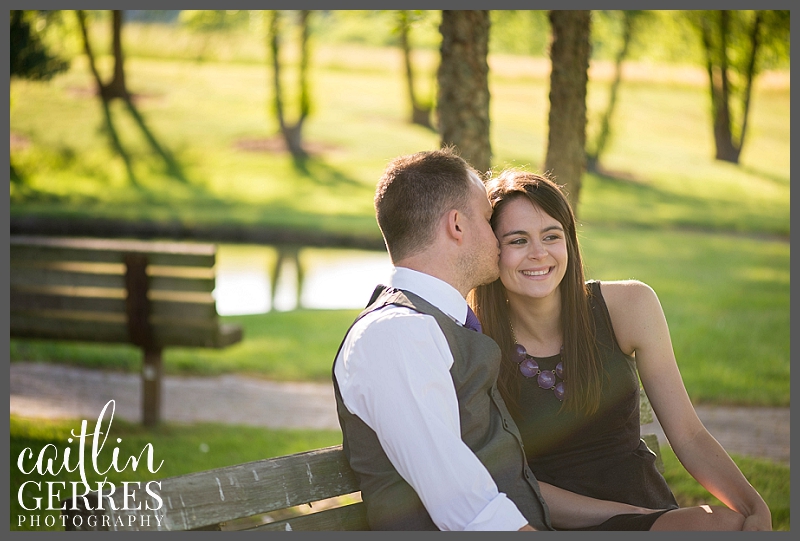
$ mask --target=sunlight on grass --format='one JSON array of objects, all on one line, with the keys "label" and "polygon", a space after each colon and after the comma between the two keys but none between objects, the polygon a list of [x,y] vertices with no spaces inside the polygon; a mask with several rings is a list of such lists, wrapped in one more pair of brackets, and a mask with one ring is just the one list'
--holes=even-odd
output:
[{"label": "sunlight on grass", "polygon": [[[123,161],[114,154],[102,129],[103,116],[84,62],[78,57],[71,70],[48,83],[12,80],[11,132],[24,138],[25,144],[11,149],[11,161],[22,180],[11,187],[11,216],[36,214],[183,221],[187,223],[236,223],[318,228],[378,236],[371,217],[374,186],[387,161],[397,155],[438,146],[437,134],[409,123],[398,50],[346,45],[319,46],[319,59],[313,71],[313,113],[306,125],[306,140],[315,152],[306,172],[297,171],[285,153],[247,150],[240,145],[274,138],[278,126],[270,114],[268,70],[262,65],[148,59],[131,55],[127,64],[129,85],[140,97],[136,102],[149,133],[177,159],[189,182],[175,180],[147,141],[142,130],[120,103],[111,103],[112,118],[131,159],[134,180],[129,179]],[[578,213],[587,221],[657,226],[674,225],[789,234],[788,87],[756,89],[750,135],[740,168],[713,160],[705,90],[702,86],[658,83],[634,77],[622,86],[612,142],[603,163],[610,176],[587,175]],[[542,166],[547,134],[548,82],[541,60],[499,55],[492,57],[491,137],[496,169],[510,164],[538,170]],[[590,119],[604,105],[608,76],[589,83]],[[435,74],[435,51],[421,51],[420,80],[432,80]],[[101,57],[104,70],[110,66],[107,57]]]}]

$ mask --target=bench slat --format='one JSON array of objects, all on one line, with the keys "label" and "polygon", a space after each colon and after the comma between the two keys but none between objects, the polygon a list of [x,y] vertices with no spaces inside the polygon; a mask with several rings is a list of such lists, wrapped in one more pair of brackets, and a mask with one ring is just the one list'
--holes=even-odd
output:
[{"label": "bench slat", "polygon": [[[54,287],[63,286],[116,289],[125,290],[125,274],[118,274],[75,272],[66,270],[12,266],[10,274],[10,287],[16,288]],[[215,281],[213,277],[207,278],[166,276],[148,276],[148,288],[151,292],[162,291],[178,291],[211,293],[215,287]]]},{"label": "bench slat", "polygon": [[67,286],[116,289],[125,290],[124,274],[89,273],[65,271],[55,269],[37,268],[10,266],[10,286],[14,288],[27,287]]},{"label": "bench slat", "polygon": [[[135,502],[142,502],[142,510],[122,510],[122,491],[115,493],[116,511],[108,510],[113,529],[128,529],[128,524],[132,523],[131,529],[144,530],[189,530],[207,528],[229,521],[359,491],[357,482],[339,445],[327,448],[163,479],[160,491],[153,485],[150,490],[157,491],[164,504],[158,511],[144,510],[146,500],[152,508],[157,506],[156,499],[146,495],[143,485],[136,493]],[[130,522],[129,515],[138,517],[149,513],[148,525],[138,518]],[[162,516],[160,527],[154,514]]]},{"label": "bench slat", "polygon": [[652,433],[650,434],[645,434],[641,437],[645,442],[650,450],[654,452],[656,456],[655,464],[658,471],[663,474],[665,473],[665,467],[663,463],[660,446],[657,435]]},{"label": "bench slat", "polygon": [[77,341],[123,343],[129,342],[127,325],[124,320],[119,322],[109,321],[104,322],[96,319],[87,321],[64,319],[43,318],[37,315],[27,315],[23,313],[12,312],[10,316],[10,336],[17,338],[62,340]]},{"label": "bench slat", "polygon": [[52,261],[80,261],[92,263],[125,263],[125,253],[141,253],[147,255],[148,262],[153,265],[197,267],[213,267],[216,260],[215,249],[213,244],[196,251],[174,251],[158,250],[156,246],[151,247],[131,245],[131,249],[119,248],[113,248],[109,251],[98,249],[85,249],[78,247],[63,247],[43,245],[29,245],[15,244],[12,236],[10,251],[12,260],[41,262]]},{"label": "bench slat", "polygon": [[258,526],[247,531],[369,531],[367,519],[366,508],[362,501],[354,504],[348,505],[311,514],[303,515]]},{"label": "bench slat", "polygon": [[[73,312],[76,317],[43,317],[41,312],[12,312],[10,319],[10,334],[16,338],[43,339],[90,342],[130,343],[128,328],[123,315],[84,314]],[[179,322],[153,325],[153,334],[155,345],[162,347],[173,346],[220,348],[240,342],[242,336],[241,328],[231,325],[219,325],[213,321],[183,320]],[[196,324],[190,327],[187,322]]]},{"label": "bench slat", "polygon": [[[83,311],[104,312],[126,314],[126,304],[124,299],[119,297],[89,297],[66,295],[55,295],[29,292],[11,289],[10,294],[10,300],[11,310],[17,312],[30,312],[40,310]],[[155,319],[195,319],[212,320],[218,318],[213,298],[209,297],[206,302],[180,302],[154,299],[150,300],[150,314]]]},{"label": "bench slat", "polygon": [[110,297],[102,297],[96,296],[88,297],[78,296],[45,294],[23,290],[10,289],[10,310],[27,312],[40,310],[93,311],[100,312],[125,313],[125,299],[118,296]]}]

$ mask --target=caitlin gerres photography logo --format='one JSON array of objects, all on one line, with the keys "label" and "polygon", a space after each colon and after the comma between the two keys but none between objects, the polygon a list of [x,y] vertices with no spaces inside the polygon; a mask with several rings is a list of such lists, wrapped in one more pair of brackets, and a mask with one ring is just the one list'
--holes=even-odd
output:
[{"label": "caitlin gerres photography logo", "polygon": [[[134,526],[120,521],[139,521],[142,527],[149,526],[151,521],[160,523],[163,519],[158,510],[164,505],[160,493],[161,482],[152,480],[147,482],[127,481],[115,483],[108,480],[108,475],[128,471],[137,472],[144,466],[152,475],[161,469],[163,460],[156,465],[155,449],[148,442],[137,456],[120,457],[120,447],[108,445],[115,408],[115,400],[110,400],[102,409],[92,432],[88,432],[88,420],[82,420],[79,432],[71,430],[63,448],[49,442],[40,449],[26,448],[19,453],[16,464],[22,474],[32,478],[22,483],[17,494],[18,504],[29,513],[17,515],[18,525],[34,529],[41,526],[53,527],[58,519],[66,529],[68,519],[74,528],[80,528],[85,520],[90,528],[101,527],[113,529],[115,521],[117,526]],[[42,481],[43,476],[57,476],[64,471],[77,477],[72,481]],[[70,501],[72,510],[84,509],[98,511],[85,517],[75,513],[69,518],[65,512]],[[88,466],[102,479],[90,483],[87,479]],[[41,511],[63,511],[58,518],[51,513],[42,516]],[[117,511],[141,511],[133,514],[119,515],[112,512]],[[117,445],[123,442],[120,438],[116,438]],[[77,452],[71,452],[77,442]],[[108,412],[107,425],[105,418]]]}]

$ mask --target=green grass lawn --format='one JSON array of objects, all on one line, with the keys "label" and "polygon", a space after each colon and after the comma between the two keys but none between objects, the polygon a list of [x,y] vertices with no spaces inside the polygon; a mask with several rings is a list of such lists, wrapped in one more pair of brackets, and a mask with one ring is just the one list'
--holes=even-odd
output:
[{"label": "green grass lawn", "polygon": [[[148,443],[152,445],[154,466],[164,462],[155,474],[149,473],[144,460],[135,472],[129,467],[119,474],[111,470],[107,479],[117,484],[126,481],[147,481],[308,450],[341,443],[341,434],[337,431],[272,430],[254,427],[211,424],[180,425],[167,423],[150,430],[122,421],[114,420],[112,426],[104,425],[110,436],[122,440],[115,446],[119,449],[120,465],[131,456],[138,456]],[[74,459],[78,451],[75,443],[68,445],[71,430],[80,431],[80,421],[42,421],[10,416],[10,530],[62,530],[58,520],[53,528],[30,528],[30,514],[38,514],[43,525],[47,516],[58,517],[58,511],[43,511],[36,513],[23,509],[18,502],[20,488],[24,482],[33,479],[41,481],[58,481],[67,482],[80,480],[79,473],[62,471],[57,475],[27,476],[18,469],[16,461],[25,448],[30,448],[35,455],[49,443],[62,452],[69,446]],[[789,530],[789,468],[764,460],[734,456],[735,461],[767,502],[772,512],[774,530]],[[719,504],[718,500],[709,494],[684,470],[669,447],[663,445],[662,450],[666,470],[665,475],[681,505]],[[30,483],[22,492],[23,503],[30,508],[34,498],[44,495]],[[87,447],[87,478],[91,484],[101,479],[91,466],[90,452]],[[111,450],[106,448],[100,455],[99,465],[102,470],[109,464]],[[20,526],[20,515],[25,516],[26,523]],[[29,468],[29,462],[24,462],[25,469]]]},{"label": "green grass lawn", "polygon": [[[187,224],[239,223],[331,230],[378,236],[372,212],[372,192],[385,163],[396,155],[438,147],[438,135],[408,123],[399,51],[389,48],[319,44],[312,72],[313,112],[306,125],[305,136],[313,156],[305,170],[297,170],[285,152],[268,151],[265,145],[277,132],[277,123],[269,113],[268,69],[256,63],[202,62],[129,56],[127,64],[129,87],[141,96],[135,104],[142,117],[141,126],[121,103],[111,103],[111,115],[122,144],[130,154],[133,179],[128,176],[123,161],[111,151],[101,106],[91,91],[93,84],[83,58],[76,58],[70,71],[47,83],[11,80],[10,130],[14,137],[9,156],[17,176],[10,189],[12,216],[45,215],[182,221]],[[621,86],[614,137],[603,162],[609,174],[587,176],[578,211],[591,222],[656,227],[684,226],[789,235],[789,88],[787,71],[785,83],[756,85],[748,138],[740,167],[714,161],[703,77],[676,84],[638,78]],[[514,166],[541,169],[547,138],[548,82],[544,59],[491,55],[491,136],[495,168]],[[598,115],[608,91],[607,75],[590,81],[588,105],[590,120]],[[435,51],[420,51],[420,81],[430,81],[436,68]],[[173,173],[148,140],[147,133],[177,162],[180,174]],[[100,64],[110,70],[107,57]]]}]

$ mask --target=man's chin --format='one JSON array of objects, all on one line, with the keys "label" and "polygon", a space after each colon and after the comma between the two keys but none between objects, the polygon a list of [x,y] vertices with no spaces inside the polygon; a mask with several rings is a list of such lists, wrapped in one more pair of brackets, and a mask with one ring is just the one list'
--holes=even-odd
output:
[{"label": "man's chin", "polygon": [[484,281],[482,281],[477,285],[486,285],[492,283],[497,280],[500,276],[499,270],[495,271],[497,272],[491,273],[487,273],[487,275]]}]

